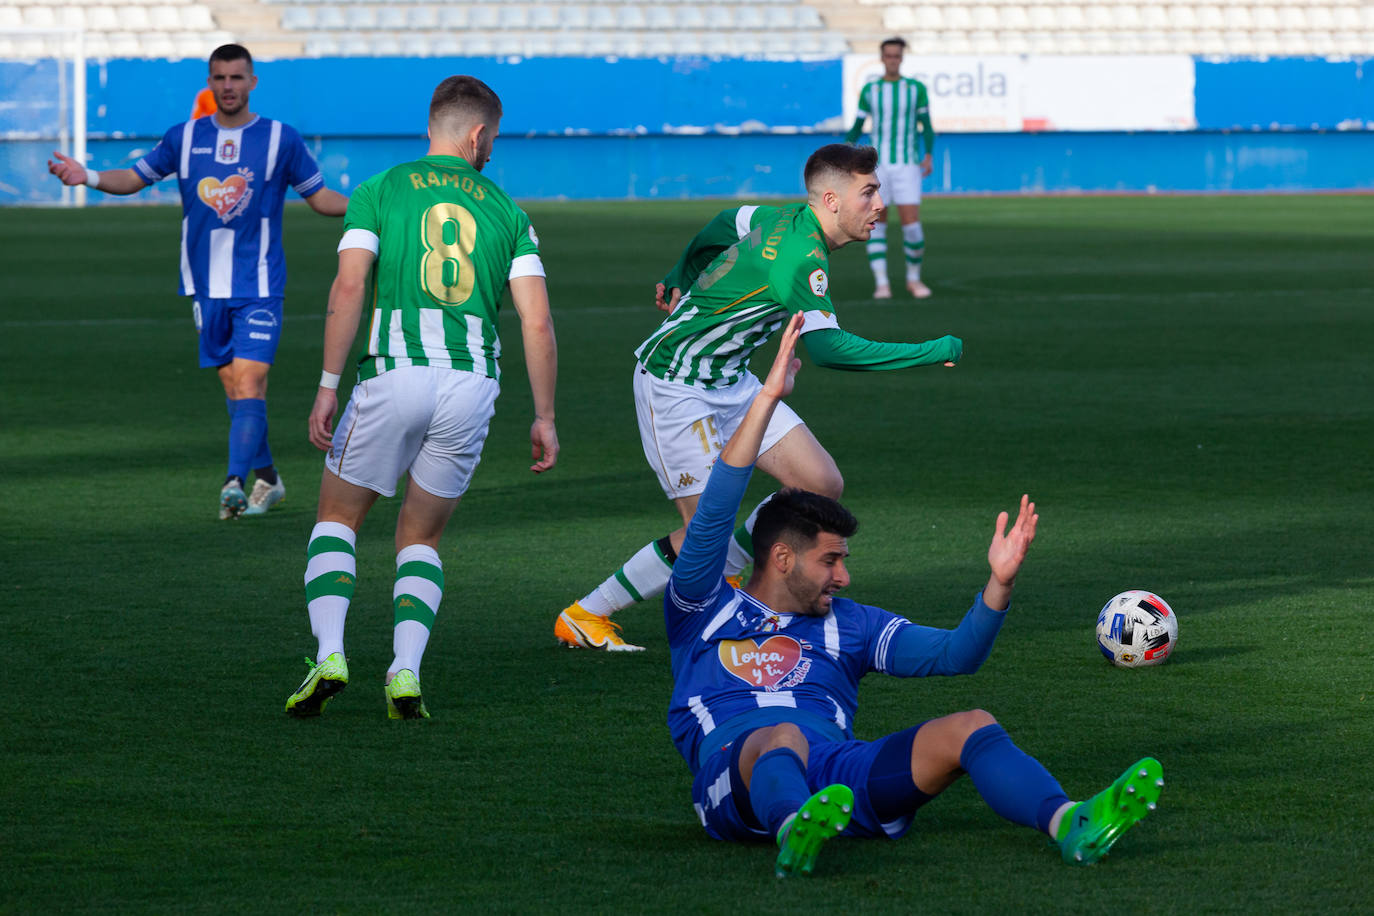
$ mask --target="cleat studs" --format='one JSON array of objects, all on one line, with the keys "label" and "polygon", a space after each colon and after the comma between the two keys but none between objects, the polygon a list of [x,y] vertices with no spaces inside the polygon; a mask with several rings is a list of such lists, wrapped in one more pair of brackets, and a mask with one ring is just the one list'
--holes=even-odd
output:
[{"label": "cleat studs", "polygon": [[829,800],[828,795],[823,795],[818,799],[822,804],[826,804]]},{"label": "cleat studs", "polygon": [[1127,794],[1134,794],[1137,788],[1133,785],[1130,785],[1126,787]]},{"label": "cleat studs", "polygon": [[1153,811],[1157,809],[1157,805],[1154,801],[1147,804],[1148,811]]},{"label": "cleat studs", "polygon": [[843,813],[847,814],[851,812],[851,806],[846,804],[847,805],[842,805],[841,809]]},{"label": "cleat studs", "polygon": [[1155,786],[1162,788],[1164,785],[1164,781],[1162,777],[1155,780]]},{"label": "cleat studs", "polygon": [[801,813],[802,820],[810,821],[811,817],[811,813],[809,811]]},{"label": "cleat studs", "polygon": [[1082,862],[1084,857],[1082,852],[1075,852],[1075,861]]},{"label": "cleat studs", "polygon": [[1142,779],[1148,776],[1148,771],[1142,768],[1139,772],[1139,775]]}]

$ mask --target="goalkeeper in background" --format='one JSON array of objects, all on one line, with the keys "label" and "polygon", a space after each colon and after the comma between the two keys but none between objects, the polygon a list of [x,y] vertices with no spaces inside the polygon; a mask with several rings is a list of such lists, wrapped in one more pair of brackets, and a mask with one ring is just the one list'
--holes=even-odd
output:
[{"label": "goalkeeper in background", "polygon": [[[859,139],[865,120],[871,118],[871,138],[879,153],[878,176],[888,202],[896,204],[902,228],[902,245],[906,266],[906,286],[911,295],[919,299],[930,297],[932,291],[920,279],[925,246],[920,210],[922,176],[931,175],[935,135],[930,122],[927,87],[917,80],[903,77],[900,72],[906,41],[895,37],[882,42],[880,49],[885,72],[882,78],[868,83],[860,90],[858,117],[846,136],[846,142],[853,143]],[[891,298],[886,257],[887,249],[886,234],[887,213],[884,209],[867,243],[867,251],[875,282],[874,299]],[[918,147],[924,147],[923,155],[918,155]]]}]

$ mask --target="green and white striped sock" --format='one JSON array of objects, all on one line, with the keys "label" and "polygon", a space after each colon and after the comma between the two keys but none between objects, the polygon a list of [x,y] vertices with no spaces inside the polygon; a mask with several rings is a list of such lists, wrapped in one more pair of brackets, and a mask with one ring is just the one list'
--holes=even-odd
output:
[{"label": "green and white striped sock", "polygon": [[880,221],[874,227],[866,244],[866,250],[876,286],[888,286],[886,257],[887,249],[885,223]]},{"label": "green and white striped sock", "polygon": [[672,563],[676,557],[666,537],[644,546],[611,576],[578,602],[587,612],[601,616],[606,616],[641,601],[661,595],[665,589],[672,570]]},{"label": "green and white striped sock", "polygon": [[903,225],[903,245],[906,264],[906,273],[908,282],[919,280],[925,249],[925,243],[922,225],[919,221],[908,225]]},{"label": "green and white striped sock", "polygon": [[397,571],[393,594],[394,622],[393,649],[395,658],[388,670],[389,675],[406,668],[418,675],[421,661],[443,596],[444,580],[441,561],[435,549],[423,544],[414,544],[401,549],[397,555]]},{"label": "green and white striped sock", "polygon": [[317,661],[322,661],[332,653],[344,651],[343,640],[345,620],[356,582],[355,532],[346,525],[335,522],[318,522],[312,531],[307,550],[307,569],[304,577],[306,597],[312,632],[318,640]]}]

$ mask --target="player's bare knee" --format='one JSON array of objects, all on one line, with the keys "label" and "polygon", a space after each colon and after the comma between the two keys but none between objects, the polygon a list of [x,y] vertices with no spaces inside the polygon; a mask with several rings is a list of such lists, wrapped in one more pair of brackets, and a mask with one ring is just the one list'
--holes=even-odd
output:
[{"label": "player's bare knee", "polygon": [[806,737],[801,731],[799,727],[792,723],[782,723],[761,730],[765,752],[784,748],[792,750],[804,756],[809,747]]},{"label": "player's bare knee", "polygon": [[956,719],[965,740],[975,732],[989,725],[996,724],[996,718],[984,709],[973,709],[954,714],[951,718]]}]

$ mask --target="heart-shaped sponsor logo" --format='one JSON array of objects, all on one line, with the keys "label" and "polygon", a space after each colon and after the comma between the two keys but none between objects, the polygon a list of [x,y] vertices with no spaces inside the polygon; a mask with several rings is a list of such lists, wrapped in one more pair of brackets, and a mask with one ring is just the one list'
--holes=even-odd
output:
[{"label": "heart-shaped sponsor logo", "polygon": [[802,657],[801,647],[795,639],[782,635],[776,635],[763,640],[750,639],[736,640],[722,640],[718,645],[718,657],[727,671],[752,686],[769,689],[776,688],[799,663]]},{"label": "heart-shaped sponsor logo", "polygon": [[213,209],[223,221],[247,191],[247,182],[242,175],[232,175],[222,182],[213,177],[205,177],[198,183],[197,190],[201,201]]}]

